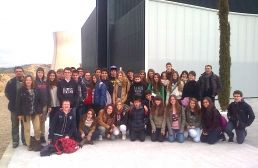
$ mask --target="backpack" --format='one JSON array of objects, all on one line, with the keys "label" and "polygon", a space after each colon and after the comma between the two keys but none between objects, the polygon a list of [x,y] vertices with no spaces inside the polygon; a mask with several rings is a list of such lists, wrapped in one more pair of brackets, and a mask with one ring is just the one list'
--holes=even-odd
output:
[{"label": "backpack", "polygon": [[[77,142],[69,138],[61,138],[57,140],[55,144],[55,147],[57,151],[59,154],[64,153],[73,153],[78,150],[79,146]],[[60,149],[60,145],[59,147],[60,142],[63,149]]]},{"label": "backpack", "polygon": [[[111,96],[107,90],[106,91],[106,99],[105,97],[106,101],[106,106],[113,103],[112,102]],[[100,82],[99,87],[100,90],[101,84],[103,84],[103,82],[102,82]]]},{"label": "backpack", "polygon": [[92,103],[92,93],[91,88],[86,88],[87,96],[84,100],[84,104],[87,105],[93,104]]},{"label": "backpack", "polygon": [[227,121],[225,117],[221,115],[219,111],[218,112],[220,115],[220,120],[222,128],[222,132],[225,132],[226,129]]}]

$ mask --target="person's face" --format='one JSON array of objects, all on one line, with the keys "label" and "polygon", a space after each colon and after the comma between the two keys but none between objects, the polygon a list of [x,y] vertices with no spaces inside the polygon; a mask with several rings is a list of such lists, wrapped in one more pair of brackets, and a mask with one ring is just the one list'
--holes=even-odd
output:
[{"label": "person's face", "polygon": [[203,101],[203,105],[206,109],[209,105],[209,104],[208,100],[204,99]]},{"label": "person's face", "polygon": [[140,73],[140,75],[141,79],[145,78],[145,74],[144,73]]},{"label": "person's face", "polygon": [[64,74],[65,79],[70,79],[71,77],[71,71],[67,70],[66,71],[65,69]]},{"label": "person's face", "polygon": [[101,74],[101,70],[96,70],[95,74],[96,73],[100,78]]},{"label": "person's face", "polygon": [[170,102],[172,105],[175,105],[177,100],[173,97],[171,97]]},{"label": "person's face", "polygon": [[116,106],[118,110],[121,110],[122,108],[122,103],[117,103],[117,106]]},{"label": "person's face", "polygon": [[212,70],[210,66],[206,66],[205,69],[206,74],[210,74]]},{"label": "person's face", "polygon": [[90,80],[91,76],[90,73],[86,73],[85,75],[85,79],[88,80]]},{"label": "person's face", "polygon": [[113,69],[110,71],[111,76],[114,77],[116,76],[117,71]]},{"label": "person's face", "polygon": [[237,102],[241,102],[242,98],[240,95],[241,94],[234,94],[233,97],[234,97],[234,101]]},{"label": "person's face", "polygon": [[78,70],[78,74],[80,78],[81,77],[83,76],[83,70]]},{"label": "person's face", "polygon": [[108,106],[107,111],[108,115],[110,115],[111,114],[113,110],[112,106]]},{"label": "person's face", "polygon": [[172,66],[170,65],[166,65],[166,69],[169,73],[172,69]]},{"label": "person's face", "polygon": [[67,112],[68,110],[69,112],[70,106],[70,102],[66,101],[64,102],[63,102],[62,106],[63,110]]},{"label": "person's face", "polygon": [[191,74],[189,74],[188,79],[189,77],[189,81],[194,81],[195,80],[195,76],[194,76]]},{"label": "person's face", "polygon": [[159,106],[161,104],[161,100],[155,100],[155,104]]},{"label": "person's face", "polygon": [[55,74],[53,73],[52,72],[49,76],[50,81],[54,81],[55,79]]},{"label": "person's face", "polygon": [[95,83],[97,82],[97,79],[94,75],[92,78],[92,82]]},{"label": "person's face", "polygon": [[154,74],[151,70],[149,73],[149,77],[152,78],[153,78]]},{"label": "person's face", "polygon": [[161,77],[163,80],[167,80],[167,76],[166,73],[163,73]]},{"label": "person's face", "polygon": [[141,103],[140,101],[134,101],[133,103],[136,108],[139,108]]},{"label": "person's face", "polygon": [[101,77],[102,79],[106,79],[107,77],[107,73],[108,72],[105,71],[101,72]]},{"label": "person's face", "polygon": [[32,83],[32,81],[31,77],[27,77],[25,83],[27,87],[31,87]]},{"label": "person's face", "polygon": [[42,79],[44,74],[43,75],[43,71],[38,71],[37,74],[38,78],[41,79]]},{"label": "person's face", "polygon": [[193,109],[195,108],[195,102],[194,101],[190,101],[190,108]]},{"label": "person's face", "polygon": [[181,77],[186,79],[187,78],[187,74],[185,73],[184,73],[181,75],[183,76]]},{"label": "person's face", "polygon": [[87,115],[87,119],[90,119],[88,120],[92,119],[92,111],[88,111]]},{"label": "person's face", "polygon": [[178,79],[178,77],[177,73],[174,73],[173,75],[173,79]]},{"label": "person's face", "polygon": [[73,79],[77,82],[79,77],[78,73],[73,73],[72,76]]},{"label": "person's face", "polygon": [[133,78],[134,73],[132,72],[128,72],[128,74],[127,74],[129,78]]},{"label": "person's face", "polygon": [[62,79],[64,74],[62,73],[64,72],[57,72],[57,75],[58,79]]},{"label": "person's face", "polygon": [[118,80],[121,81],[122,81],[123,78],[122,73],[119,73],[117,76]]},{"label": "person's face", "polygon": [[154,77],[154,81],[157,82],[159,81],[159,78],[156,74]]},{"label": "person's face", "polygon": [[140,77],[136,77],[134,80],[134,82],[138,83],[142,80],[141,79]]},{"label": "person's face", "polygon": [[22,69],[15,69],[15,73],[14,71],[16,77],[23,77],[24,75],[24,73]]},{"label": "person's face", "polygon": [[145,98],[150,101],[152,100],[151,94],[147,94],[146,96],[145,94]]}]

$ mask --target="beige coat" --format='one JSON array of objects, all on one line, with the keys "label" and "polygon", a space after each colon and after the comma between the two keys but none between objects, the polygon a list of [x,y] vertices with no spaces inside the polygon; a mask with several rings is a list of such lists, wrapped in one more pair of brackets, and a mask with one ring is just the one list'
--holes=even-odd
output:
[{"label": "beige coat", "polygon": [[[122,84],[122,88],[121,98],[121,102],[124,103],[126,102],[128,94],[128,92],[130,89],[130,83],[128,80],[127,84],[123,84],[125,85]],[[114,105],[117,100],[117,96],[118,88],[120,84],[120,82],[116,81],[115,80],[113,95],[112,97]]]}]

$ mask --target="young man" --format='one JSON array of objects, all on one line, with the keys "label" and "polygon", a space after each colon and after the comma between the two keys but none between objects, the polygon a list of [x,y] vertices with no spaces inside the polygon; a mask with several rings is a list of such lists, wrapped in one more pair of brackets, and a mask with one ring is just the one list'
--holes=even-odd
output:
[{"label": "young man", "polygon": [[233,92],[234,102],[231,103],[228,107],[228,114],[227,112],[228,121],[225,132],[226,132],[229,137],[228,143],[229,142],[233,142],[234,136],[234,132],[233,134],[232,130],[235,129],[236,135],[237,143],[242,144],[244,141],[247,134],[246,129],[245,131],[246,127],[247,127],[251,125],[255,118],[254,112],[253,111],[250,105],[245,102],[243,98],[243,93],[239,90],[237,90]]},{"label": "young man", "polygon": [[64,79],[64,73],[63,69],[58,69],[57,72],[57,77],[59,81],[63,79]]},{"label": "young man", "polygon": [[63,100],[69,100],[70,102],[69,106],[70,105],[72,109],[72,111],[71,111],[74,116],[76,122],[76,107],[78,104],[78,84],[72,79],[71,78],[71,69],[68,67],[67,66],[64,70],[64,73],[65,79],[62,79],[58,84],[57,95],[59,99],[60,102],[63,102]]},{"label": "young man", "polygon": [[132,85],[131,84],[130,89],[128,93],[128,98],[127,98],[130,105],[131,106],[133,105],[133,101],[136,97],[141,99],[141,102],[145,97],[144,93],[145,91],[146,89],[147,91],[147,85],[141,81],[140,75],[139,74],[135,74],[134,77],[134,81]]},{"label": "young man", "polygon": [[101,69],[100,68],[96,68],[95,71],[96,74],[100,77],[101,77]]},{"label": "young man", "polygon": [[132,86],[134,79],[133,81],[134,77],[134,70],[131,68],[130,67],[127,71],[127,77],[131,84]]},{"label": "young man", "polygon": [[114,86],[116,77],[117,70],[117,67],[113,65],[113,66],[110,67],[110,74],[109,79],[112,83],[114,88]]},{"label": "young man", "polygon": [[[14,71],[15,77],[9,80],[6,85],[5,90],[5,95],[9,102],[8,104],[8,108],[11,113],[12,131],[12,139],[13,143],[12,147],[16,149],[19,145],[19,121],[17,113],[15,111],[15,105],[17,104],[18,90],[22,87],[22,83],[24,76],[24,72],[22,67],[20,66],[16,66],[14,69]],[[25,139],[24,136],[24,128],[22,120],[21,122],[21,140],[24,145],[26,145]]]},{"label": "young man", "polygon": [[147,117],[148,113],[148,108],[145,106],[141,106],[141,99],[139,98],[135,98],[135,99],[133,102],[134,106],[130,109],[129,113],[130,131],[130,139],[131,141],[135,141],[137,138],[138,137],[141,142],[145,141],[145,128],[144,119]]},{"label": "young man", "polygon": [[41,98],[41,103],[43,107],[43,112],[41,117],[40,118],[40,142],[42,143],[46,143],[45,136],[45,123],[47,115],[47,112],[51,110],[51,101],[50,90],[49,86],[44,79],[44,69],[41,67],[39,67],[36,72],[36,79],[35,81],[36,87],[38,90],[39,95]]},{"label": "young man", "polygon": [[175,71],[172,67],[172,65],[169,61],[166,65],[166,69],[167,79],[170,80],[171,80],[172,76],[172,73]]},{"label": "young man", "polygon": [[145,95],[145,99],[142,101],[142,105],[147,107],[148,109],[148,115],[145,120],[145,126],[146,124],[145,133],[146,135],[151,136],[151,125],[149,119],[149,117],[151,109],[153,102],[152,92],[149,90],[145,90],[144,95]]},{"label": "young man", "polygon": [[205,67],[205,71],[199,78],[198,82],[197,82],[200,87],[200,100],[201,100],[205,97],[210,97],[213,103],[215,102],[215,98],[219,93],[222,87],[222,85],[219,76],[218,76],[212,72],[212,66],[210,65],[206,65]]},{"label": "young man", "polygon": [[102,68],[101,71],[101,81],[105,84],[108,91],[112,98],[114,88],[112,83],[108,78],[108,73],[106,68]]},{"label": "young man", "polygon": [[78,67],[77,69],[79,77],[78,80],[80,83],[82,81],[83,75],[84,74],[83,69],[82,67]]},{"label": "young man", "polygon": [[72,77],[74,81],[78,84],[78,91],[77,89],[78,93],[78,105],[76,109],[76,124],[77,128],[79,127],[80,119],[83,113],[83,104],[84,100],[86,97],[86,87],[84,83],[79,81],[79,72],[76,70],[75,69],[72,73]]}]

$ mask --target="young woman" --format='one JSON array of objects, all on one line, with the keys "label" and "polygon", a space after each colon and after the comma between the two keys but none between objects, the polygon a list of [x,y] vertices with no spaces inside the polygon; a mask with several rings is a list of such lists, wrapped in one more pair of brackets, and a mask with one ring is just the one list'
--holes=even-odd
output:
[{"label": "young woman", "polygon": [[213,144],[217,142],[218,140],[222,138],[224,134],[220,133],[222,132],[222,128],[220,118],[220,114],[214,105],[212,101],[209,97],[205,97],[202,101],[202,116],[201,123],[203,131],[202,132],[201,138],[201,142],[206,142],[209,144]]},{"label": "young woman", "polygon": [[153,80],[155,72],[153,69],[149,69],[147,73],[147,80],[148,84],[151,84],[152,83],[154,79]]},{"label": "young woman", "polygon": [[109,139],[114,140],[115,138],[114,133],[113,135],[113,131],[115,124],[114,126],[115,121],[115,117],[113,105],[107,105],[104,109],[100,110],[98,117],[98,128],[100,133],[99,138],[100,142],[101,141],[103,136],[105,137],[105,136]]},{"label": "young woman", "polygon": [[193,138],[194,142],[198,142],[200,141],[201,131],[201,110],[197,100],[195,98],[191,98],[189,104],[186,109],[186,126],[188,130],[189,135]]},{"label": "young woman", "polygon": [[97,128],[97,121],[95,115],[95,113],[93,109],[89,109],[86,114],[83,115],[80,121],[79,128],[78,132],[79,131],[81,135],[81,136],[83,139],[80,144],[81,145],[83,146],[85,144],[92,144],[92,146],[94,142],[99,136],[99,132]]},{"label": "young woman", "polygon": [[184,137],[185,119],[185,115],[184,108],[178,103],[177,98],[175,95],[170,95],[168,101],[169,99],[169,102],[166,107],[166,117],[168,132],[168,141],[170,142],[174,142],[176,138],[179,143],[183,143],[184,141]]},{"label": "young woman", "polygon": [[49,112],[49,116],[50,116],[49,121],[49,125],[50,127],[53,118],[55,114],[59,109],[60,108],[60,104],[59,100],[57,96],[57,92],[58,78],[56,72],[54,70],[50,70],[47,75],[47,79],[46,81],[49,86],[50,90],[51,102],[51,110]]},{"label": "young woman", "polygon": [[157,73],[154,74],[154,79],[152,83],[150,85],[149,83],[148,90],[149,90],[153,93],[157,95],[160,95],[162,98],[163,103],[165,99],[165,92],[164,85],[162,84],[160,75]]},{"label": "young woman", "polygon": [[40,145],[40,118],[42,115],[42,109],[43,107],[41,103],[41,98],[36,88],[35,87],[34,78],[30,75],[26,75],[28,76],[25,76],[22,83],[22,87],[18,90],[18,96],[15,108],[16,108],[17,115],[19,119],[23,121],[24,129],[24,133],[25,139],[27,146],[27,150],[32,152],[32,148],[30,142],[30,130],[31,124],[31,120],[33,125],[34,130],[34,134],[36,141],[37,145]]},{"label": "young woman", "polygon": [[124,72],[122,71],[118,71],[116,77],[115,81],[113,94],[112,99],[113,99],[113,103],[114,105],[116,101],[119,100],[123,103],[125,103],[127,99],[129,88],[130,90],[130,83],[127,78]]},{"label": "young woman", "polygon": [[184,72],[183,70],[180,76],[180,78],[184,83],[185,85],[188,81],[188,73],[185,69]]},{"label": "young woman", "polygon": [[146,76],[146,72],[143,70],[141,70],[140,73],[141,81],[145,83],[147,86],[148,84],[148,82]]},{"label": "young woman", "polygon": [[124,104],[119,100],[115,103],[115,115],[116,117],[115,122],[114,126],[115,125],[113,133],[116,137],[117,136],[120,134],[121,131],[122,135],[122,140],[125,140],[126,138],[126,131],[128,128],[128,112],[130,108],[128,105]]},{"label": "young woman", "polygon": [[167,77],[167,72],[165,71],[161,73],[161,81],[164,86],[164,91],[165,89],[164,94],[164,98],[165,98],[164,102],[166,102],[166,96],[168,88],[169,81]]},{"label": "young woman", "polygon": [[152,130],[151,136],[151,140],[154,142],[158,140],[159,142],[163,142],[165,139],[166,134],[165,130],[166,126],[166,118],[165,107],[162,101],[162,97],[160,96],[156,96],[154,99],[154,104],[151,109],[150,117],[150,121]]},{"label": "young woman", "polygon": [[190,98],[196,98],[194,99],[199,100],[199,87],[196,81],[195,82],[196,74],[194,71],[190,71],[189,74],[188,78],[189,78],[188,82],[185,84],[182,92],[182,100],[187,97]]},{"label": "young woman", "polygon": [[92,104],[94,105],[94,112],[95,110],[97,117],[99,112],[102,109],[104,109],[106,101],[106,93],[107,89],[105,84],[103,83],[101,84],[100,82],[102,81],[98,78],[100,77],[96,74],[93,74],[91,80],[92,80],[92,84],[91,88],[92,92],[92,102],[93,100]]},{"label": "young woman", "polygon": [[169,84],[167,89],[166,100],[166,104],[168,104],[170,95],[175,95],[177,99],[179,104],[181,105],[182,89],[183,91],[184,84],[179,77],[177,70],[176,72],[175,70],[172,74],[172,78]]}]

